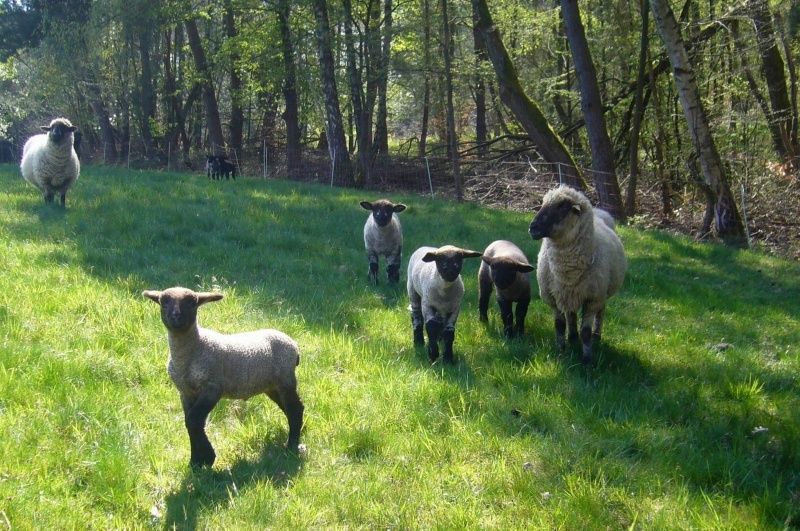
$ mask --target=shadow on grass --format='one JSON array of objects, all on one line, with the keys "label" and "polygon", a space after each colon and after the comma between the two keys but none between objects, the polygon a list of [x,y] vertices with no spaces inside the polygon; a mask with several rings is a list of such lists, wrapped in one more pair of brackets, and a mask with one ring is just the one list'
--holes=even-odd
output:
[{"label": "shadow on grass", "polygon": [[236,461],[231,468],[221,470],[214,468],[195,469],[187,466],[187,470],[179,488],[166,497],[165,529],[196,529],[198,520],[200,514],[231,501],[252,485],[267,482],[276,488],[287,488],[293,478],[301,472],[304,463],[303,456],[288,450],[276,439],[266,444],[257,458],[251,460],[243,459]]}]

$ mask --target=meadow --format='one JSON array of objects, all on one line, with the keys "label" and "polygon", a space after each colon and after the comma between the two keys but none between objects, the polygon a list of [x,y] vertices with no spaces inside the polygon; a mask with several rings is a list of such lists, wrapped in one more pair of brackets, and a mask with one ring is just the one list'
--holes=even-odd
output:
[{"label": "meadow", "polygon": [[[537,297],[531,302],[525,337],[506,342],[493,296],[488,326],[477,319],[477,258],[464,262],[466,293],[456,333],[456,365],[429,364],[425,351],[413,347],[405,284],[407,257],[420,245],[449,243],[478,250],[498,238],[514,240],[534,261],[539,245],[526,234],[532,215],[401,194],[391,197],[410,206],[401,216],[406,239],[400,286],[388,286],[382,261],[380,286],[369,285],[361,231],[367,214],[358,203],[383,194],[278,180],[209,181],[202,175],[87,167],[67,198],[67,211],[44,204],[39,193],[22,180],[15,165],[0,165],[0,529],[142,528],[285,529],[328,528],[778,529],[800,525],[800,265],[755,251],[738,251],[663,233],[619,228],[630,262],[624,287],[610,302],[596,367],[582,367],[578,356],[556,353],[551,313]],[[179,399],[166,372],[168,349],[157,306],[141,296],[142,290],[178,286],[221,291],[226,298],[199,310],[200,324],[226,332],[268,327],[285,331],[300,343],[299,391],[305,403],[304,453],[284,451],[286,419],[267,397],[221,402],[209,417],[208,434],[219,456],[212,469],[192,470]]]}]

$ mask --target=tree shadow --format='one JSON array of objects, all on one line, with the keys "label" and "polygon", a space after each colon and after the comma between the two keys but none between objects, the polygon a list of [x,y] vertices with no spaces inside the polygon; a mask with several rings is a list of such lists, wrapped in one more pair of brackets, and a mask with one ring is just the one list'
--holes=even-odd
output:
[{"label": "tree shadow", "polygon": [[292,479],[298,476],[302,470],[304,463],[303,455],[286,449],[276,437],[263,446],[259,455],[253,459],[239,459],[228,469],[188,467],[179,487],[165,498],[166,512],[163,525],[164,529],[183,529],[192,530],[198,528],[198,518],[203,512],[212,511],[218,506],[229,502],[253,485],[266,482],[277,488],[288,488]]}]

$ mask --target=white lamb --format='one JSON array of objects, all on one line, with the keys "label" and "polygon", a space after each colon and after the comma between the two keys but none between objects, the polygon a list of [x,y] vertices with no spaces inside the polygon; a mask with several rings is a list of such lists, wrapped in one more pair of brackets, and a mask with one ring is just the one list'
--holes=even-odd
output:
[{"label": "white lamb", "polygon": [[455,327],[464,293],[464,286],[460,274],[465,257],[480,257],[482,253],[447,245],[437,249],[433,247],[420,247],[411,256],[409,260],[407,279],[407,288],[410,304],[414,341],[415,345],[424,345],[423,323],[428,334],[428,354],[432,363],[439,357],[438,342],[440,338],[444,345],[443,360],[448,363],[454,363],[453,350]]},{"label": "white lamb", "polygon": [[195,466],[212,466],[216,455],[205,431],[205,423],[208,415],[221,398],[246,399],[263,392],[279,406],[288,419],[289,429],[287,448],[297,450],[303,422],[304,407],[298,394],[295,369],[299,362],[299,349],[295,341],[280,331],[268,329],[228,335],[202,328],[197,323],[197,309],[201,304],[222,299],[221,293],[198,293],[183,287],[174,287],[163,291],[144,291],[142,295],[161,305],[161,320],[167,329],[170,353],[168,372],[180,394],[191,448],[190,465]]},{"label": "white lamb", "polygon": [[385,256],[387,264],[387,277],[390,282],[395,283],[399,282],[399,273],[401,261],[403,240],[402,229],[399,219],[395,214],[402,212],[407,208],[405,204],[395,204],[388,200],[382,199],[373,202],[365,201],[359,202],[363,209],[372,211],[365,223],[363,232],[365,247],[369,263],[369,277],[376,285],[378,281],[379,256]]},{"label": "white lamb", "polygon": [[51,121],[50,125],[41,127],[46,133],[36,135],[28,139],[24,146],[21,164],[21,171],[24,178],[41,191],[46,203],[52,203],[57,192],[60,196],[61,207],[65,206],[66,194],[69,189],[78,178],[80,171],[80,163],[73,146],[76,128],[65,118],[57,118]]},{"label": "white lamb", "polygon": [[550,191],[544,196],[542,207],[530,224],[529,232],[534,239],[544,239],[538,256],[537,277],[541,297],[554,311],[557,346],[563,350],[565,346],[565,332],[569,320],[569,338],[572,342],[578,338],[576,322],[578,310],[582,312],[580,339],[582,343],[582,361],[587,364],[592,361],[592,342],[600,340],[606,302],[622,285],[627,267],[627,263],[623,246],[619,238],[609,224],[606,216],[594,209],[582,193],[567,186],[561,186]]}]

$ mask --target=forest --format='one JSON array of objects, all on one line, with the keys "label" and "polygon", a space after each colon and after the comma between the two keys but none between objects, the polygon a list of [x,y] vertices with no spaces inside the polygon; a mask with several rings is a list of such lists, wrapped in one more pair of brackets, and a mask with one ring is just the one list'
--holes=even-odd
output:
[{"label": "forest", "polygon": [[173,0],[162,2],[139,0],[1,0],[0,13],[0,161],[18,161],[24,140],[55,116],[68,116],[82,133],[80,152],[83,161],[147,169],[203,171],[207,155],[226,155],[247,176],[279,176],[356,187],[434,191],[455,198],[532,212],[545,189],[560,181],[582,189],[619,220],[687,232],[699,238],[716,238],[734,246],[757,246],[793,258],[800,256],[800,228],[797,58],[800,47],[800,6],[789,0],[681,0],[550,1],[484,0],[303,0]]}]

